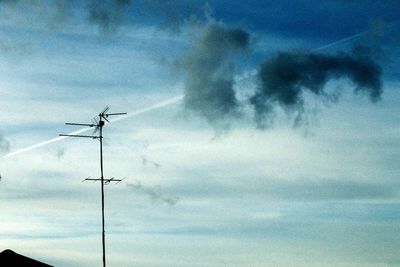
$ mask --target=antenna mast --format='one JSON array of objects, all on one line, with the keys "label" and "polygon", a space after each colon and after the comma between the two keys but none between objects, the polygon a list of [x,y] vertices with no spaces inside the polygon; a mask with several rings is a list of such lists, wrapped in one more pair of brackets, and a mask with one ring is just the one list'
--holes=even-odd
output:
[{"label": "antenna mast", "polygon": [[[107,106],[98,116],[98,120],[94,119],[94,123],[90,124],[76,123],[66,123],[66,125],[81,126],[92,127],[96,127],[92,135],[79,135],[65,134],[61,134],[58,136],[74,137],[95,139],[99,140],[100,144],[100,168],[101,174],[100,178],[93,179],[91,178],[87,178],[84,180],[93,181],[101,181],[101,189],[102,211],[102,253],[103,267],[106,267],[105,248],[105,231],[104,208],[104,185],[109,183],[114,182],[118,183],[124,179],[115,179],[114,177],[107,179],[104,178],[103,161],[103,128],[106,122],[110,123],[108,117],[112,116],[125,115],[128,113],[107,113],[109,107]],[[93,135],[98,131],[100,133],[97,135]]]}]

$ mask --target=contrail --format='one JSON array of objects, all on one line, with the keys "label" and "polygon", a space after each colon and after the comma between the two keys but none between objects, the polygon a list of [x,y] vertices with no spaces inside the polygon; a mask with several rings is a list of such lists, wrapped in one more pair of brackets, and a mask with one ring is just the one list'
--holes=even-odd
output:
[{"label": "contrail", "polygon": [[[179,102],[183,99],[183,95],[179,95],[160,102],[151,106],[130,112],[129,111],[127,116],[119,117],[109,121],[111,122],[115,122],[121,120],[122,120],[135,116],[148,112],[174,104]],[[40,147],[59,141],[60,141],[66,138],[66,136],[60,136],[31,146],[12,152],[8,153],[1,158],[6,158],[14,156],[31,150]],[[82,133],[91,129],[93,128],[87,127],[89,128],[85,128],[69,133],[69,135],[73,135]]]},{"label": "contrail", "polygon": [[184,96],[183,95],[180,95],[176,96],[160,102],[151,106],[137,110],[130,112],[128,112],[127,116],[121,116],[110,121],[113,122],[114,122],[125,119],[135,116],[154,110],[171,105],[179,102],[182,101]]},{"label": "contrail", "polygon": [[[334,46],[356,39],[371,32],[371,30],[366,30],[364,31],[351,36],[344,38],[328,44],[322,46],[317,48],[315,48],[311,51],[318,51],[326,49],[331,47]],[[387,29],[394,27],[400,23],[400,20],[395,20],[397,21],[393,21],[385,25],[382,26]]]}]

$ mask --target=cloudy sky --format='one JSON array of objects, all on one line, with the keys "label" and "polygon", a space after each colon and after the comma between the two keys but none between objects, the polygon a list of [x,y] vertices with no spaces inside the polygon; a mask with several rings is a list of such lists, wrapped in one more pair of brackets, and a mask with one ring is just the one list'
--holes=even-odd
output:
[{"label": "cloudy sky", "polygon": [[400,47],[400,6],[397,0],[254,1],[134,0],[29,0],[11,1],[1,0],[0,5],[0,154],[0,251],[7,248],[55,266],[101,266],[101,205],[100,184],[81,180],[99,177],[99,144],[97,140],[61,139],[57,135],[82,129],[63,124],[67,122],[89,123],[107,105],[111,112],[129,112],[126,117],[105,126],[104,160],[106,177],[126,178],[120,183],[106,185],[106,237],[108,266],[168,267],[275,266],[400,266],[400,107]]}]

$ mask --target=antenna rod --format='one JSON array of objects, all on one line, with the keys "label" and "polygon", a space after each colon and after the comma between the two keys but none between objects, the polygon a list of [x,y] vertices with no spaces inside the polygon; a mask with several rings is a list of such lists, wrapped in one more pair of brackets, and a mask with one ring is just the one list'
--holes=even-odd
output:
[{"label": "antenna rod", "polygon": [[122,115],[126,115],[128,113],[124,112],[122,113],[109,113],[103,114],[106,116]]},{"label": "antenna rod", "polygon": [[102,240],[103,260],[103,266],[105,267],[106,266],[105,249],[105,229],[104,210],[104,182],[103,163],[103,136],[102,134],[104,123],[102,120],[102,114],[99,114],[99,130],[100,150],[100,157],[101,177],[101,189],[102,209]]},{"label": "antenna rod", "polygon": [[67,125],[81,126],[85,126],[92,127],[96,126],[96,124],[90,124],[76,123],[64,123]]},{"label": "antenna rod", "polygon": [[84,135],[77,135],[63,134],[59,134],[59,136],[71,137],[75,137],[88,138],[96,139],[100,138],[98,136]]}]

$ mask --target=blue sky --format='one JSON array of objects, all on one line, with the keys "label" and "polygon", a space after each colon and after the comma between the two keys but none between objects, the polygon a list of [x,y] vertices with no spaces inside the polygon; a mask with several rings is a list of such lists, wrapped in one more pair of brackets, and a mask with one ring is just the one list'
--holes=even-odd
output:
[{"label": "blue sky", "polygon": [[[399,137],[399,63],[400,21],[398,1],[172,1],[70,1],[15,1],[0,1],[0,83],[1,91],[0,164],[0,251],[7,248],[56,266],[99,266],[101,262],[101,213],[100,184],[81,181],[87,177],[98,178],[98,141],[71,139],[59,140],[27,150],[23,149],[57,138],[58,134],[79,130],[63,124],[67,122],[89,123],[107,104],[112,112],[129,112],[127,117],[105,127],[105,176],[125,179],[122,183],[106,185],[106,234],[108,266],[172,267],[189,266],[400,266]],[[280,75],[279,55],[289,56],[299,78],[292,83],[275,77]],[[380,99],[372,102],[368,94],[377,88],[364,85],[373,78],[357,71],[374,69],[378,65],[380,72],[371,72],[382,83]],[[262,96],[262,121],[257,121],[253,98],[257,93]],[[354,47],[368,47],[361,56]],[[259,74],[261,70],[270,75],[263,80]],[[319,61],[319,68],[309,65]]]}]

